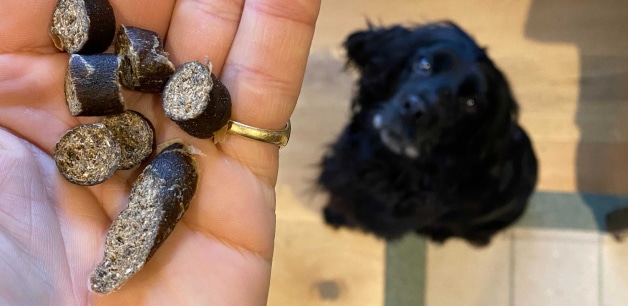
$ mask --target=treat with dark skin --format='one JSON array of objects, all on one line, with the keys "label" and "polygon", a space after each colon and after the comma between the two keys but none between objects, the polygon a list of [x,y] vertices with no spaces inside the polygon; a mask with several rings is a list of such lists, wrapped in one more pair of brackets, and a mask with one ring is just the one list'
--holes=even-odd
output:
[{"label": "treat with dark skin", "polygon": [[107,233],[104,257],[95,269],[90,278],[90,287],[92,291],[102,294],[106,294],[118,289],[131,277],[137,273],[154,254],[170,234],[188,207],[195,193],[198,180],[198,170],[197,165],[187,146],[181,143],[175,142],[161,151],[142,172],[133,184],[129,197],[129,206],[121,212],[113,222]]},{"label": "treat with dark skin", "polygon": [[360,72],[357,95],[353,99],[351,120],[322,161],[322,171],[317,181],[331,196],[323,212],[326,220],[332,226],[357,227],[387,239],[395,239],[414,231],[440,243],[455,236],[479,246],[488,244],[492,236],[518,219],[524,211],[537,181],[537,161],[529,138],[517,122],[517,106],[505,77],[473,39],[452,22],[441,22],[410,28],[396,26],[380,28],[374,27],[351,34],[345,43],[349,64]]},{"label": "treat with dark skin", "polygon": [[104,52],[110,46],[114,36],[116,28],[114,11],[108,0],[58,0],[52,16],[51,35],[56,47],[63,51],[70,53],[87,54],[92,54]]},{"label": "treat with dark skin", "polygon": [[70,113],[74,116],[102,116],[118,114],[124,112],[126,109],[121,87],[118,80],[118,73],[120,66],[120,57],[114,54],[78,55],[74,54],[70,56],[68,68],[65,78],[65,91],[66,99]]},{"label": "treat with dark skin", "polygon": [[187,62],[177,69],[165,86],[162,98],[163,109],[167,117],[176,122],[179,127],[192,136],[199,138],[209,138],[226,125],[231,115],[231,98],[228,90],[222,83],[211,71],[211,67],[198,62]]},{"label": "treat with dark skin", "polygon": [[123,170],[131,169],[139,165],[150,157],[155,148],[155,131],[153,126],[148,119],[138,112],[130,110],[120,114],[104,117],[102,122],[112,133],[119,144],[121,151],[121,159],[118,169]]},{"label": "treat with dark skin", "polygon": [[53,154],[57,167],[61,174],[69,181],[77,185],[89,186],[101,183],[108,179],[117,170],[120,163],[121,155],[121,150],[114,136],[103,123],[81,125],[70,130],[63,135],[56,145]]},{"label": "treat with dark skin", "polygon": [[168,53],[164,51],[162,41],[158,34],[152,31],[139,28],[121,25],[117,33],[115,41],[115,51],[122,56],[122,61],[120,71],[120,80],[123,86],[130,89],[144,92],[157,93],[161,93],[165,85],[175,68],[168,58]]}]

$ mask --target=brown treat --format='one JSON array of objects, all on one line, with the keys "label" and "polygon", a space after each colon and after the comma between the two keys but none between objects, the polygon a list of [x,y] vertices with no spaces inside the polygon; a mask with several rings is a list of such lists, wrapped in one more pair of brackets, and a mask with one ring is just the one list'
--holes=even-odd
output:
[{"label": "brown treat", "polygon": [[177,69],[166,85],[163,92],[162,103],[165,113],[169,118],[177,123],[187,133],[198,138],[210,138],[227,123],[231,115],[231,99],[227,88],[211,72],[211,68],[199,62],[188,62]]},{"label": "brown treat", "polygon": [[90,289],[97,293],[106,294],[118,289],[125,282],[143,267],[169,235],[183,214],[187,209],[196,189],[198,178],[198,172],[196,162],[186,146],[180,143],[174,143],[161,151],[139,176],[134,183],[130,193],[128,207],[121,212],[111,225],[106,237],[104,257],[95,269],[90,278]]},{"label": "brown treat", "polygon": [[62,175],[70,182],[80,185],[88,186],[100,183],[111,177],[118,167],[120,161],[121,151],[119,146],[113,135],[105,125],[97,123],[93,124],[80,125],[65,133],[56,145],[53,154],[57,166]]},{"label": "brown treat", "polygon": [[94,55],[71,55],[67,72],[65,78],[65,88],[66,100],[70,111],[73,116],[104,116],[122,113],[126,109],[117,75],[120,63],[120,58],[114,54],[96,54]]},{"label": "brown treat", "polygon": [[121,150],[121,160],[118,169],[123,170],[128,170],[138,165],[147,160],[152,153],[155,147],[155,133],[153,125],[144,116],[137,112],[130,110],[120,114],[105,117],[102,121],[113,134],[120,146]]},{"label": "brown treat", "polygon": [[53,13],[51,29],[51,35],[56,47],[69,53],[91,54],[104,52],[108,48],[112,41],[115,33],[115,16],[112,7],[107,0],[58,0]]},{"label": "brown treat", "polygon": [[123,55],[120,72],[120,80],[123,86],[130,89],[146,92],[157,93],[162,92],[167,81],[174,71],[174,65],[168,60],[168,53],[164,51],[162,41],[158,34],[152,31],[133,27],[125,27],[123,24],[119,29],[115,39],[116,53]]}]

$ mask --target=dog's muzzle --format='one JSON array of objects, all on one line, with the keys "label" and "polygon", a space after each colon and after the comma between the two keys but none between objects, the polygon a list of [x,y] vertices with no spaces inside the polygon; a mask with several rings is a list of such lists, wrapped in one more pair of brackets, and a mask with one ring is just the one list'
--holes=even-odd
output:
[{"label": "dog's muzzle", "polygon": [[385,123],[385,118],[381,113],[377,113],[373,116],[372,123],[374,128],[379,132],[379,136],[384,145],[393,152],[397,154],[404,155],[412,159],[419,157],[419,151],[404,134],[402,131],[398,131],[390,128],[390,125]]}]

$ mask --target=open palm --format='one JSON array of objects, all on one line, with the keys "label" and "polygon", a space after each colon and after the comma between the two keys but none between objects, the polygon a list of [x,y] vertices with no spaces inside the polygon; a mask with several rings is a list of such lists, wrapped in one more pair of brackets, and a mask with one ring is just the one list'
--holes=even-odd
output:
[{"label": "open palm", "polygon": [[[0,305],[81,305],[85,304],[146,305],[265,305],[269,283],[275,224],[275,186],[278,164],[278,150],[276,146],[230,135],[217,147],[211,140],[201,140],[188,136],[166,117],[160,107],[160,96],[130,92],[125,93],[128,107],[144,114],[155,125],[158,143],[178,138],[200,150],[196,156],[200,169],[198,190],[188,210],[169,238],[150,261],[118,291],[106,296],[99,296],[88,291],[88,277],[102,257],[105,234],[111,222],[126,205],[131,184],[142,169],[119,171],[105,183],[90,187],[83,187],[67,183],[58,172],[50,155],[56,142],[65,131],[82,123],[92,122],[96,119],[71,117],[65,102],[63,80],[69,56],[55,49],[47,32],[56,0],[2,0],[0,6],[0,260]],[[299,92],[320,3],[316,0],[111,0],[118,23],[153,30],[165,38],[166,49],[176,67],[187,61],[211,59],[216,73],[229,89],[233,100],[232,119],[269,130],[283,128],[294,108]]]}]

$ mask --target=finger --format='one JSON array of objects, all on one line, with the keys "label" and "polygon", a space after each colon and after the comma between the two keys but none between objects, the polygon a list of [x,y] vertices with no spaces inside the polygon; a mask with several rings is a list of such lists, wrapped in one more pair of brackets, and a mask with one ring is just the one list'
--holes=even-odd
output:
[{"label": "finger", "polygon": [[[242,20],[232,47],[225,64],[222,80],[230,90],[233,101],[233,119],[249,125],[269,129],[280,129],[284,127],[294,109],[299,94],[320,5],[320,0],[252,0],[245,3]],[[253,141],[237,136],[230,136],[221,147],[227,153],[240,161],[273,186],[276,178],[277,160],[277,146]]]},{"label": "finger", "polygon": [[170,54],[170,59],[177,66],[189,61],[205,61],[207,56],[214,66],[214,73],[219,76],[221,68],[233,41],[240,19],[244,0],[180,0],[175,6],[165,48]]},{"label": "finger", "polygon": [[[45,53],[58,52],[52,40],[49,35],[52,15],[57,1],[45,0],[22,0],[20,1],[0,1],[0,10],[3,14],[0,18],[0,37],[3,41],[0,45],[0,53],[5,53],[21,51],[25,51]],[[166,34],[175,0],[162,0],[158,1],[146,0],[129,1],[121,0],[110,0],[115,13],[117,24],[122,24],[139,27],[155,31],[161,35]]]},{"label": "finger", "polygon": [[0,55],[0,67],[4,67],[0,72],[0,125],[10,130],[15,134],[29,141],[50,154],[55,142],[66,129],[79,123],[77,118],[71,116],[65,103],[64,86],[64,75],[67,65],[68,54],[56,53],[43,56],[31,53],[32,54],[10,54]]},{"label": "finger", "polygon": [[[0,125],[10,130],[15,134],[29,141],[50,154],[56,142],[65,131],[80,124],[97,122],[100,117],[74,117],[69,112],[64,91],[65,74],[68,64],[68,54],[62,53],[56,53],[44,55],[34,53],[0,54],[0,82]],[[151,101],[142,101],[142,103],[126,100],[128,106],[133,109],[144,105],[151,107]],[[153,114],[146,112],[148,118],[154,118]]]},{"label": "finger", "polygon": [[[268,255],[272,247],[272,238],[269,239],[268,224],[273,224],[273,216],[269,216],[268,211],[263,209],[269,205],[259,202],[267,199],[254,191],[243,192],[234,186],[248,186],[252,180],[246,180],[246,173],[239,164],[225,158],[223,154],[217,150],[212,141],[192,138],[184,133],[160,112],[156,110],[156,128],[161,127],[166,139],[173,138],[180,138],[196,147],[200,153],[196,157],[200,171],[197,193],[188,213],[184,216],[184,220],[196,231],[234,246],[245,248]],[[240,21],[244,0],[180,0],[175,6],[171,23],[166,40],[166,49],[170,54],[169,58],[177,66],[190,61],[204,61],[209,58],[214,68],[213,72],[218,76],[230,49]],[[263,229],[249,235],[251,228]]]},{"label": "finger", "polygon": [[[214,67],[214,73],[219,75],[221,67],[231,45],[239,23],[244,0],[179,0],[175,5],[169,29],[165,42],[165,47],[171,61],[177,66],[189,61],[204,61],[209,57]],[[159,142],[177,138],[196,147],[203,155],[199,157],[201,169],[206,173],[205,161],[211,161],[216,155],[217,151],[212,141],[205,139],[197,139],[184,133],[178,126],[166,117],[161,109],[161,101],[153,101],[157,103],[140,105],[136,106],[145,111],[155,126]]]},{"label": "finger", "polygon": [[131,26],[137,27],[154,31],[164,38],[168,30],[173,10],[176,0],[162,0],[158,1],[146,0],[138,0],[134,1],[122,0],[110,0],[116,16],[116,23]]},{"label": "finger", "polygon": [[50,19],[55,5],[53,1],[45,0],[25,0],[21,1],[0,1],[0,12],[2,12],[2,17],[0,17],[0,36],[2,40],[2,44],[0,44],[0,53],[7,53],[18,50],[31,51],[41,51],[54,52],[54,47],[48,35],[48,29],[50,25]]},{"label": "finger", "polygon": [[229,245],[236,246],[267,259],[272,258],[275,217],[274,210],[269,207],[275,202],[274,189],[261,182],[247,169],[218,151],[217,156],[197,157],[199,164],[205,171],[201,172],[196,195],[196,204],[190,205],[189,212],[184,215],[183,220],[189,227],[207,236],[223,242]]}]

